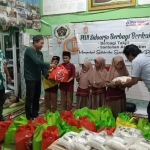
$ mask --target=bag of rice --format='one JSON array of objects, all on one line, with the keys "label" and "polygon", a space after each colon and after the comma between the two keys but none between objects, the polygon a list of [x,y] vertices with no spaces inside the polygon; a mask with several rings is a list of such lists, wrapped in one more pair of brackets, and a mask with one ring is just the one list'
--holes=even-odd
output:
[{"label": "bag of rice", "polygon": [[106,141],[106,145],[111,148],[117,150],[128,150],[128,146],[127,148],[128,144],[127,142],[126,144],[125,138],[119,133],[115,135],[110,139],[111,140]]},{"label": "bag of rice", "polygon": [[56,145],[57,141],[57,140],[51,144],[46,150],[68,150],[68,149],[64,147],[57,144]]},{"label": "bag of rice", "polygon": [[116,136],[121,135],[121,136],[124,140],[126,144],[124,145],[127,147],[128,147],[134,144],[135,141],[139,139],[138,138],[142,137],[141,132],[140,130],[133,128],[129,127],[119,126],[119,128],[118,126],[116,130],[113,135],[114,136]]},{"label": "bag of rice", "polygon": [[145,140],[144,138],[139,138],[141,139],[137,140],[134,144],[129,147],[129,150],[150,150],[150,141]]},{"label": "bag of rice", "polygon": [[142,136],[141,133],[141,131],[137,129],[129,127],[122,126],[118,126],[120,127],[117,127],[114,133],[114,135],[118,133],[119,133],[123,136],[128,137],[138,138]]},{"label": "bag of rice", "polygon": [[126,80],[131,80],[131,77],[125,76],[121,76],[123,77],[118,77],[112,80],[112,81],[114,84],[118,81],[120,80],[122,84],[126,83],[128,81]]},{"label": "bag of rice", "polygon": [[66,147],[68,150],[73,150],[74,146],[74,143],[72,142],[74,138],[79,134],[75,132],[70,132],[66,133],[65,135],[62,135],[64,136],[59,139],[58,140],[56,144]]},{"label": "bag of rice", "polygon": [[75,137],[73,141],[74,145],[74,150],[91,150],[91,146],[88,145],[88,143],[89,139],[93,137],[95,133],[92,132],[85,129],[83,130],[79,133],[77,137]]},{"label": "bag of rice", "polygon": [[106,146],[106,150],[115,150],[111,148],[107,146]]},{"label": "bag of rice", "polygon": [[106,140],[110,139],[111,137],[106,135],[108,134],[104,131],[101,132],[96,134],[92,137],[89,139],[88,144],[92,147],[98,150],[106,150],[106,145],[105,144]]}]

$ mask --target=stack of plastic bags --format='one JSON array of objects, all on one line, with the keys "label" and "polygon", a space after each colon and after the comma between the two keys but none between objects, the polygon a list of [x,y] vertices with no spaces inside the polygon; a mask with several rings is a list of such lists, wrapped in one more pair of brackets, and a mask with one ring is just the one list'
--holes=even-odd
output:
[{"label": "stack of plastic bags", "polygon": [[[119,126],[113,134],[112,136],[107,135],[107,133],[108,132],[104,131],[97,133],[89,131],[85,129],[84,129],[79,133],[72,132],[68,132],[55,142],[55,145],[62,146],[67,149],[70,150],[93,150],[91,149],[100,150],[148,150],[150,147],[150,143],[145,140],[144,139],[141,134],[141,131],[137,129],[129,127],[127,127]],[[51,146],[46,149],[48,150],[53,150],[53,143]],[[141,149],[138,148],[140,147]]]},{"label": "stack of plastic bags", "polygon": [[85,117],[89,118],[90,121],[95,123],[96,129],[99,130],[104,127],[108,127],[112,128],[116,126],[115,118],[113,117],[112,112],[110,108],[111,107],[101,107],[96,110],[92,110],[87,108],[88,107],[84,107],[84,108],[74,111],[74,113],[73,113],[75,117],[75,118],[79,119],[79,118],[84,116]]},{"label": "stack of plastic bags", "polygon": [[[134,118],[131,118],[129,114],[123,113],[119,113],[116,122],[109,107],[101,107],[96,110],[92,110],[85,107],[85,108],[80,109],[73,112],[71,111],[65,111],[60,113],[57,111],[54,113],[47,111],[44,118],[40,117],[36,118],[34,122],[31,120],[27,120],[25,115],[21,115],[13,121],[10,118],[1,125],[0,132],[4,134],[1,137],[5,144],[16,144],[16,150],[26,150],[30,149],[35,150],[43,150],[48,149],[55,150],[64,149],[63,147],[70,150],[137,150],[141,148],[140,150],[150,150],[150,145],[148,140],[150,140],[150,123],[143,119],[139,119],[138,125],[134,122]],[[142,137],[145,136],[146,140]]]}]

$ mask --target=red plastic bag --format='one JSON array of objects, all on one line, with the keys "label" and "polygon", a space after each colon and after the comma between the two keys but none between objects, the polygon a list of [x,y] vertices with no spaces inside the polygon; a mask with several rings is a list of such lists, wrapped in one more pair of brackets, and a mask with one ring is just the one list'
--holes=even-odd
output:
[{"label": "red plastic bag", "polygon": [[57,67],[53,69],[48,78],[48,79],[57,81],[58,82],[67,82],[68,80],[68,72],[64,66],[62,65],[58,65]]},{"label": "red plastic bag", "polygon": [[42,117],[37,117],[36,119],[35,117],[35,121],[34,125],[41,125],[45,123],[47,123],[47,121]]},{"label": "red plastic bag", "polygon": [[95,122],[90,122],[90,120],[86,117],[79,117],[79,120],[78,121],[80,122],[80,126],[82,126],[88,130],[91,131],[96,132],[96,127],[94,123]]},{"label": "red plastic bag", "polygon": [[81,127],[79,121],[74,118],[75,117],[71,117],[67,119],[66,123],[71,126],[77,126],[75,127],[80,128]]},{"label": "red plastic bag", "polygon": [[97,131],[98,133],[104,130],[106,131],[107,135],[112,135],[116,129],[114,126],[113,128],[107,127],[103,127]]},{"label": "red plastic bag", "polygon": [[59,133],[57,126],[49,126],[46,130],[42,130],[42,150],[46,150],[54,141],[58,139]]},{"label": "red plastic bag", "polygon": [[110,66],[105,66],[105,68],[108,72],[110,68]]},{"label": "red plastic bag", "polygon": [[32,119],[31,119],[28,124],[18,127],[18,128],[15,133],[15,140],[16,146],[16,150],[25,150],[32,149],[32,145],[31,143],[34,131],[35,130],[34,125],[32,122]]},{"label": "red plastic bag", "polygon": [[61,119],[66,120],[70,117],[74,117],[73,114],[72,110],[68,111],[65,111],[60,113],[60,115]]},{"label": "red plastic bag", "polygon": [[73,126],[77,126],[78,128],[78,124],[79,124],[77,119],[76,121],[76,119],[73,115],[73,114],[72,110],[69,111],[65,111],[60,113],[60,115],[61,119],[65,120],[68,125]]},{"label": "red plastic bag", "polygon": [[5,134],[8,128],[12,122],[11,117],[13,115],[10,114],[7,120],[0,122],[0,141],[3,141],[5,136]]}]

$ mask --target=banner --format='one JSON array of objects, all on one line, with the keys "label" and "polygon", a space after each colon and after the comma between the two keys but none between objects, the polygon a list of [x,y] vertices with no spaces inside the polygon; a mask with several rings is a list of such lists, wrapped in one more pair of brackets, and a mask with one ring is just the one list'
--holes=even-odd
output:
[{"label": "banner", "polygon": [[57,55],[62,57],[62,52],[65,51],[70,51],[72,55],[71,62],[79,64],[81,64],[85,61],[90,61],[94,64],[94,59],[99,56],[101,56],[105,58],[106,62],[106,64],[110,64],[114,56],[119,55],[123,56],[125,61],[126,65],[130,65],[130,63],[122,53],[125,46],[130,44],[134,44],[138,46],[144,53],[149,54],[150,54],[150,18],[129,18],[131,19],[115,20],[105,21],[91,22],[72,24],[74,23],[59,25],[55,25],[52,27],[53,33],[53,45],[54,55]]}]

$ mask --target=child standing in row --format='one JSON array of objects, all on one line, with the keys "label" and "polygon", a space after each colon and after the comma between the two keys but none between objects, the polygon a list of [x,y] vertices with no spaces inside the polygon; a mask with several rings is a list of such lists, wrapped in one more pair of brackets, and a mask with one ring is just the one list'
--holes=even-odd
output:
[{"label": "child standing in row", "polygon": [[77,95],[76,103],[77,107],[76,105],[77,109],[79,109],[85,107],[90,107],[89,92],[89,77],[93,69],[92,66],[91,62],[86,61],[86,62],[83,63],[82,68],[80,73],[80,75],[78,71],[76,74],[76,79],[79,85],[77,90],[76,97]]},{"label": "child standing in row", "polygon": [[[45,107],[46,111],[49,110],[52,112],[55,112],[57,109],[57,98],[58,88],[58,84],[53,87],[49,88],[45,90],[45,99],[44,97],[45,101]],[[57,66],[60,60],[60,57],[58,56],[53,56],[52,61],[51,59],[51,64],[55,64]]]},{"label": "child standing in row", "polygon": [[126,99],[125,88],[115,85],[111,81],[117,77],[126,76],[130,75],[129,74],[126,67],[122,56],[115,56],[113,59],[112,64],[110,68],[106,79],[107,91],[106,96],[107,94],[106,101],[106,105],[111,107],[114,117],[117,117],[119,112],[125,112],[126,110]]},{"label": "child standing in row", "polygon": [[95,62],[95,66],[93,70],[92,71],[91,76],[89,80],[91,88],[90,90],[91,98],[91,108],[93,109],[97,109],[99,107],[103,106],[105,104],[106,94],[106,83],[105,79],[106,81],[107,72],[105,68],[105,60],[104,58],[99,56],[99,57],[96,58],[94,62]]},{"label": "child standing in row", "polygon": [[69,79],[67,83],[60,83],[60,87],[59,87],[61,91],[61,100],[62,108],[63,112],[65,110],[72,110],[73,95],[74,89],[74,79],[76,75],[75,72],[75,66],[71,63],[70,62],[71,56],[70,52],[64,51],[63,54],[63,62],[65,62],[61,64],[66,68],[66,69],[68,72]]}]

